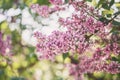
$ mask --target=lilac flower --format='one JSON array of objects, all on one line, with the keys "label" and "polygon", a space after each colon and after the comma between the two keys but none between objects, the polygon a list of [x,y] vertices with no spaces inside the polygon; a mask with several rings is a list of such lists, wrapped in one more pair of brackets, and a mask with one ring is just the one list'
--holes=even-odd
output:
[{"label": "lilac flower", "polygon": [[108,54],[113,53],[117,55],[119,55],[120,53],[120,45],[117,43],[114,43],[106,45],[105,49],[104,47],[104,52]]},{"label": "lilac flower", "polygon": [[54,5],[60,5],[64,3],[64,0],[49,0],[50,3]]},{"label": "lilac flower", "polygon": [[44,17],[47,17],[49,15],[49,11],[50,11],[49,7],[45,5],[40,6],[37,4],[33,4],[32,6],[31,4],[31,8],[35,10],[38,14]]},{"label": "lilac flower", "polygon": [[11,40],[9,36],[7,36],[6,40],[3,40],[2,36],[3,38],[1,31],[0,33],[0,54],[3,56],[7,55],[11,55]]},{"label": "lilac flower", "polygon": [[107,66],[106,72],[109,72],[113,74],[119,73],[120,72],[119,68],[120,70],[120,64],[114,61],[110,62]]}]

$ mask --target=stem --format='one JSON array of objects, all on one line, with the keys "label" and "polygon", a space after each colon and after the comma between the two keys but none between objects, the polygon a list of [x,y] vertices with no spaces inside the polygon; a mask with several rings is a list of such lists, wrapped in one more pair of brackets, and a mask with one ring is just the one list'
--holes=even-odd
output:
[{"label": "stem", "polygon": [[112,18],[111,19],[110,21],[109,19],[109,23],[113,21],[119,14],[120,16],[120,11],[117,12],[113,14],[116,15]]}]

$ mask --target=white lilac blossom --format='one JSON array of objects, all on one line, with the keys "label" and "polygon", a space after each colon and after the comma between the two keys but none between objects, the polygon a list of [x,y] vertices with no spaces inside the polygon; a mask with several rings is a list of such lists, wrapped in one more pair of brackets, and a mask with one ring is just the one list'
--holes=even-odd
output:
[{"label": "white lilac blossom", "polygon": [[21,33],[22,39],[22,41],[24,45],[28,44],[34,46],[37,44],[37,40],[36,39],[33,35],[33,31],[30,29],[24,29],[26,30],[22,30],[22,35]]},{"label": "white lilac blossom", "polygon": [[0,23],[5,20],[6,20],[6,16],[2,14],[0,14]]},{"label": "white lilac blossom", "polygon": [[[36,42],[36,40],[33,35],[32,35],[34,31],[41,30],[42,33],[48,35],[53,31],[56,30],[65,30],[65,28],[63,28],[59,29],[59,26],[57,20],[58,20],[57,13],[56,13],[50,16],[52,17],[48,18],[45,18],[47,19],[38,16],[37,18],[36,16],[36,21],[34,18],[31,14],[28,7],[24,8],[23,10],[10,8],[8,11],[1,12],[0,16],[1,20],[0,18],[1,21],[0,22],[5,21],[8,23],[9,23],[8,26],[12,32],[13,31],[16,30],[21,33],[21,32],[22,31],[22,33],[24,33],[24,31],[28,31],[28,29],[30,33],[31,31],[31,35],[27,37],[29,37],[29,39],[25,37],[24,38],[25,34],[23,34],[22,34],[22,41],[23,39],[24,43],[29,44],[34,46],[36,44],[32,44]],[[21,26],[24,26],[25,30],[22,30],[21,29]],[[20,16],[18,18],[14,17],[16,16]],[[33,41],[35,42],[29,42],[29,40]],[[32,10],[31,12],[34,14],[34,13]],[[9,13],[11,14],[8,14]]]},{"label": "white lilac blossom", "polygon": [[[40,53],[39,58],[42,59],[48,59],[53,60],[55,56],[56,55],[61,54],[72,53],[72,56],[68,57],[72,60],[74,60],[73,57],[76,54],[78,54],[78,62],[71,61],[70,70],[71,74],[76,76],[76,80],[81,80],[80,76],[86,73],[92,73],[96,71],[102,71],[114,74],[120,72],[119,67],[120,69],[120,65],[117,61],[113,61],[112,59],[112,55],[114,55],[116,56],[120,54],[120,46],[118,42],[116,42],[120,39],[116,38],[115,41],[110,34],[112,34],[110,32],[112,28],[112,24],[106,24],[98,20],[99,15],[98,14],[97,10],[93,7],[86,4],[85,1],[81,1],[73,0],[75,1],[70,0],[69,3],[65,4],[64,3],[60,4],[59,4],[55,2],[57,0],[49,0],[54,7],[50,7],[45,5],[39,6],[38,4],[32,5],[32,7],[31,8],[37,12],[41,17],[45,18],[49,17],[55,13],[64,12],[68,8],[69,8],[71,5],[74,11],[70,13],[72,14],[71,15],[67,15],[67,17],[64,17],[60,16],[58,20],[59,24],[58,23],[59,27],[64,27],[67,29],[64,31],[54,30],[50,35],[46,35],[38,31],[34,34],[37,39],[37,47],[36,45],[37,52],[39,52]],[[94,40],[95,39],[90,39],[94,36],[98,37],[98,39]],[[104,46],[102,45],[103,43],[104,45]],[[94,46],[97,45],[99,46]],[[109,64],[108,62],[109,60]]]},{"label": "white lilac blossom", "polygon": [[19,15],[21,13],[21,9],[17,8],[19,9],[10,8],[6,13],[6,16],[10,16],[8,17]]},{"label": "white lilac blossom", "polygon": [[[59,27],[60,25],[58,21],[59,17],[57,15],[58,13],[57,12],[52,14],[52,15],[49,16],[51,17],[45,18],[39,16],[36,18],[36,22],[34,19],[30,13],[29,14],[28,8],[26,8],[22,10],[22,19],[21,23],[23,26],[24,24],[27,29],[23,30],[22,33],[22,40],[26,42],[25,43],[29,44],[34,43],[36,43],[36,40],[33,36],[33,34],[35,31],[39,31],[46,35],[50,35],[54,30],[65,31],[66,31],[66,28],[64,27]],[[30,32],[30,36],[28,33],[28,35],[24,34],[27,32],[25,31]],[[34,41],[35,41],[35,42],[31,42],[31,40]],[[31,44],[34,45],[36,44]]]}]

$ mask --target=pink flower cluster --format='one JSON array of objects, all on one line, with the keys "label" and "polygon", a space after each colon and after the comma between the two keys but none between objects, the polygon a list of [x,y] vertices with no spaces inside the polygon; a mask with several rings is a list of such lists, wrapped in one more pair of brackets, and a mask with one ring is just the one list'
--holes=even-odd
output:
[{"label": "pink flower cluster", "polygon": [[81,78],[80,75],[87,73],[91,73],[100,71],[101,72],[105,72],[113,74],[120,73],[120,63],[116,61],[112,60],[112,56],[113,54],[116,58],[120,53],[120,47],[118,43],[112,43],[110,44],[109,44],[101,48],[95,48],[97,49],[93,52],[95,53],[92,53],[92,56],[87,56],[85,55],[81,57],[80,55],[79,59],[79,63],[75,64],[77,63],[74,63],[70,65],[69,64],[70,74],[75,76],[76,80],[83,80],[79,78]]},{"label": "pink flower cluster", "polygon": [[[67,19],[60,18],[59,21],[60,25],[66,27],[67,29],[67,31],[63,32],[58,31],[54,31],[48,36],[41,34],[43,33],[37,32],[36,31],[35,36],[38,40],[38,43],[36,47],[38,52],[40,52],[40,59],[53,59],[55,55],[60,54],[72,53],[73,57],[75,53],[76,54],[80,54],[77,56],[79,57],[78,62],[80,62],[76,64],[72,63],[71,66],[71,74],[72,74],[78,77],[82,74],[87,73],[91,73],[95,71],[103,71],[115,74],[120,72],[120,65],[117,61],[113,61],[112,58],[112,54],[116,55],[115,56],[119,55],[120,51],[120,46],[117,42],[117,39],[116,41],[111,43],[112,39],[113,38],[109,38],[110,40],[106,42],[105,39],[107,40],[107,36],[108,37],[110,33],[109,28],[113,28],[109,24],[107,25],[102,22],[98,20],[99,16],[97,11],[92,7],[88,6],[85,2],[86,1],[79,1],[73,0],[75,1],[69,1],[71,2],[67,4],[71,6],[73,6],[75,10],[72,14],[72,16],[65,18]],[[96,36],[100,39],[96,41],[95,42],[92,38],[91,40],[92,36]],[[101,46],[99,47],[95,46],[94,49],[92,47],[97,44],[97,45]],[[91,56],[89,56],[88,52],[92,53],[91,54]],[[61,5],[59,5],[59,8],[61,8]],[[46,9],[46,12],[50,10]],[[56,1],[54,0],[49,0],[52,1]],[[41,11],[41,12],[45,10],[45,9]],[[57,10],[58,11],[61,9]],[[43,15],[42,13],[41,16]],[[80,79],[75,79],[78,80]],[[53,4],[55,4],[54,2]],[[38,13],[40,13],[39,11]],[[66,7],[65,8],[66,10]],[[49,14],[50,16],[50,13]]]},{"label": "pink flower cluster", "polygon": [[[68,30],[65,32],[55,31],[51,34],[49,36],[45,36],[40,33],[39,32],[35,33],[35,36],[40,40],[38,44],[37,45],[37,51],[41,52],[42,53],[43,53],[41,57],[44,57],[49,58],[57,54],[62,53],[72,52],[73,53],[77,53],[81,54],[82,53],[88,48],[91,43],[89,41],[89,36],[95,34],[93,35],[98,35],[99,33],[104,32],[104,26],[102,22],[96,20],[92,17],[87,15],[86,12],[81,12],[82,8],[81,10],[77,10],[73,13],[72,17],[67,17],[69,18],[65,19],[60,18],[59,21],[62,26],[67,27]],[[44,36],[44,40],[43,41],[43,37],[42,38],[42,40],[40,36]],[[71,5],[75,6],[75,10],[77,6],[74,5],[74,3]],[[82,1],[81,4],[83,3]],[[83,7],[84,9],[84,6]]]},{"label": "pink flower cluster", "polygon": [[60,5],[64,3],[64,0],[49,0],[50,3],[54,5]]},{"label": "pink flower cluster", "polygon": [[39,15],[46,17],[48,16],[50,10],[48,6],[45,5],[41,6],[37,5],[39,4],[34,4],[36,5],[32,5],[31,8],[35,10]]},{"label": "pink flower cluster", "polygon": [[60,0],[50,0],[48,1],[56,7],[50,8],[49,6],[45,5],[43,5],[39,6],[39,4],[35,4],[31,5],[31,8],[35,11],[40,15],[43,17],[48,17],[49,15],[50,14],[56,11],[64,10],[64,8],[63,7],[59,7],[59,5],[64,3],[64,1]]},{"label": "pink flower cluster", "polygon": [[115,74],[120,72],[119,70],[120,66],[120,64],[118,62],[114,61],[112,61],[108,63],[106,61],[98,60],[93,59],[95,58],[90,58],[86,57],[86,59],[84,56],[84,59],[79,59],[81,60],[79,64],[73,64],[69,66],[70,72],[70,74],[75,76],[75,80],[83,80],[85,79],[80,79],[80,75],[88,73],[99,72],[97,71],[103,72]]},{"label": "pink flower cluster", "polygon": [[120,45],[119,44],[114,42],[115,43],[107,44],[104,50],[104,52],[109,53],[114,53],[115,55],[119,55],[120,53]]},{"label": "pink flower cluster", "polygon": [[10,55],[11,55],[11,40],[9,36],[7,36],[6,40],[3,40],[3,37],[1,31],[0,34],[0,54],[3,56],[7,55],[5,56]]}]

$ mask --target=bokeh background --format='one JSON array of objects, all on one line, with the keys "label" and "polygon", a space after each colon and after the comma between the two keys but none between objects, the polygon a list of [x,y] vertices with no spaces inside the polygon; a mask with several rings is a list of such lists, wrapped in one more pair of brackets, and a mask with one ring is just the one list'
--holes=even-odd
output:
[{"label": "bokeh background", "polygon": [[3,34],[3,38],[5,38],[9,35],[11,38],[12,46],[11,53],[12,51],[12,56],[1,56],[0,54],[0,80],[72,80],[73,78],[69,76],[69,73],[67,68],[65,68],[63,64],[69,62],[69,59],[64,61],[62,56],[57,56],[56,61],[57,62],[51,62],[47,60],[41,60],[43,61],[38,60],[38,58],[36,54],[35,45],[35,41],[33,37],[33,32],[40,28],[41,25],[39,23],[39,16],[33,12],[32,12],[30,8],[31,4],[36,3],[42,5],[49,5],[49,4],[48,0],[0,0],[0,30]]}]

